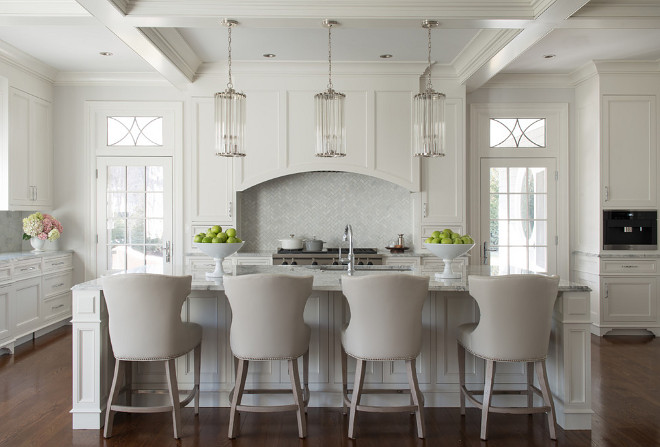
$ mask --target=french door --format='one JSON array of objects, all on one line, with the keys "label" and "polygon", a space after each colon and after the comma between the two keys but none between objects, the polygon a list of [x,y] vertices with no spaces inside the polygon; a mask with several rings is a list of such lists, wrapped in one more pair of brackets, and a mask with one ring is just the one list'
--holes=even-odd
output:
[{"label": "french door", "polygon": [[499,273],[515,273],[519,270],[527,270],[533,272],[555,274],[557,270],[557,241],[556,162],[554,158],[481,158],[481,182],[480,201],[481,207],[480,240],[484,242],[484,263],[496,266]]},{"label": "french door", "polygon": [[172,162],[170,157],[97,157],[97,275],[101,275],[114,271],[144,267],[149,271],[168,274],[172,274],[171,251],[172,229]]}]

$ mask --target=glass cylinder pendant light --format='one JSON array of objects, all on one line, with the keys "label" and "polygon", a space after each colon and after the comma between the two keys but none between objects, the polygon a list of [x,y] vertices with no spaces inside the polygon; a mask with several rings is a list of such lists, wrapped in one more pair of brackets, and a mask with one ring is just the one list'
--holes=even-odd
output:
[{"label": "glass cylinder pendant light", "polygon": [[339,25],[338,21],[330,20],[324,20],[322,25],[328,28],[328,48],[329,76],[328,89],[321,93],[315,94],[316,128],[316,157],[342,157],[346,155],[345,150],[345,123],[344,108],[345,94],[337,92],[333,89],[332,79],[331,48],[331,31],[333,26]]},{"label": "glass cylinder pendant light", "polygon": [[215,94],[215,117],[216,133],[215,137],[216,155],[228,157],[245,157],[246,95],[238,92],[234,90],[232,82],[231,69],[231,37],[232,27],[238,25],[238,21],[227,19],[223,19],[221,23],[228,28],[228,80],[227,89],[223,92],[219,92]]},{"label": "glass cylinder pendant light", "polygon": [[438,22],[431,20],[423,20],[422,27],[428,30],[428,77],[425,91],[414,96],[413,111],[414,118],[413,137],[413,155],[419,157],[441,157],[445,155],[444,150],[445,129],[444,112],[445,95],[434,91],[431,82],[431,29],[438,26]]}]

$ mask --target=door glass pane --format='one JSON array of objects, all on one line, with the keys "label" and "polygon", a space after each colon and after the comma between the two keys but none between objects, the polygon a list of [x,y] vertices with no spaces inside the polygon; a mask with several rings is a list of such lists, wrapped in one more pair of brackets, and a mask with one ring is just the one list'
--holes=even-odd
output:
[{"label": "door glass pane", "polygon": [[132,269],[140,267],[145,265],[145,249],[144,245],[130,245],[125,247],[126,251],[126,259],[127,269]]},{"label": "door glass pane", "polygon": [[508,249],[505,247],[492,247],[492,251],[490,253],[490,263],[491,267],[495,266],[497,268],[497,272],[505,274],[509,272]]},{"label": "door glass pane", "polygon": [[527,168],[509,168],[509,193],[523,193],[527,192]]},{"label": "door glass pane", "polygon": [[500,168],[496,167],[494,168],[490,168],[490,193],[507,193],[507,168]]},{"label": "door glass pane", "polygon": [[530,190],[530,192],[547,193],[547,175],[546,168],[531,167],[529,170],[529,177],[534,186],[534,188]]},{"label": "door glass pane", "polygon": [[163,219],[147,219],[147,236],[146,243],[162,245],[163,243]]},{"label": "door glass pane", "polygon": [[509,238],[508,245],[515,246],[521,246],[527,245],[528,238],[528,221],[524,220],[518,220],[514,221],[509,221]]},{"label": "door glass pane", "polygon": [[122,166],[110,166],[107,170],[107,191],[124,191],[126,188],[126,167]]},{"label": "door glass pane", "polygon": [[490,194],[490,219],[504,219],[508,218],[507,206],[508,200],[508,195],[504,194]]},{"label": "door glass pane", "polygon": [[115,244],[122,244],[126,243],[126,221],[123,219],[110,219],[107,221],[108,237],[108,243]]},{"label": "door glass pane", "polygon": [[548,245],[549,241],[547,227],[547,221],[541,220],[534,221],[530,221],[530,225],[532,225],[532,231],[530,239],[530,245]]},{"label": "door glass pane", "polygon": [[125,193],[107,193],[107,214],[108,218],[121,218],[125,217],[126,213],[126,198]]},{"label": "door glass pane", "polygon": [[146,214],[147,217],[163,217],[163,193],[147,193],[146,196],[147,205]]},{"label": "door glass pane", "polygon": [[134,217],[145,217],[145,193],[127,193],[127,212],[129,216]]},{"label": "door glass pane", "polygon": [[147,166],[146,186],[147,185],[146,191],[156,191],[161,192],[164,190],[163,181],[163,173],[164,171],[162,166]]},{"label": "door glass pane", "polygon": [[527,270],[528,268],[528,258],[527,260],[528,253],[528,249],[524,247],[509,247],[510,261],[510,268],[522,269]]},{"label": "door glass pane", "polygon": [[530,247],[529,252],[529,262],[531,271],[540,272],[548,272],[548,267],[547,260],[548,256],[547,251],[547,247],[543,246],[539,246],[537,247]]},{"label": "door glass pane", "polygon": [[127,166],[127,181],[128,185],[127,190],[132,191],[141,192],[145,190],[145,167],[137,166]]},{"label": "door glass pane", "polygon": [[128,223],[128,244],[145,244],[145,219],[129,219],[127,223]]},{"label": "door glass pane", "polygon": [[126,270],[125,245],[110,245],[107,250],[108,256],[108,270]]}]

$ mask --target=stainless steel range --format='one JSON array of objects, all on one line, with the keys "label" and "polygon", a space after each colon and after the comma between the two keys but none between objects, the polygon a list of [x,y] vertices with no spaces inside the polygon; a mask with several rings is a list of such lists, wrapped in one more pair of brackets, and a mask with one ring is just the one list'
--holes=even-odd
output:
[{"label": "stainless steel range", "polygon": [[[273,261],[273,265],[326,265],[347,263],[347,260],[341,261],[342,258],[348,258],[348,248],[342,248],[340,253],[340,248],[328,248],[317,252],[301,250],[291,250],[279,248],[277,253],[272,255]],[[382,255],[378,253],[376,249],[372,248],[354,248],[355,265],[382,265]]]}]

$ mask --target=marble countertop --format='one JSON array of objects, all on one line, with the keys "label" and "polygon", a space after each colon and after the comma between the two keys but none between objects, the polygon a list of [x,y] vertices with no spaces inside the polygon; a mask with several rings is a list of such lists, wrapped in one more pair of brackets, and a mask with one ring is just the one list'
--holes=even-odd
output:
[{"label": "marble countertop", "polygon": [[[408,250],[403,253],[390,253],[389,250],[382,249],[378,249],[378,254],[383,256],[396,257],[432,257],[436,256],[427,251],[416,251]],[[276,251],[262,250],[261,251],[247,252],[237,252],[229,257],[243,257],[247,258],[252,257],[270,257],[274,254],[277,254]],[[206,256],[203,252],[190,252],[185,254],[187,256]],[[301,252],[301,254],[306,254],[305,252]]]},{"label": "marble countertop", "polygon": [[24,259],[50,257],[61,255],[69,254],[74,252],[71,250],[53,250],[54,251],[31,252],[33,251],[17,252],[10,252],[0,253],[0,261],[5,261],[20,260]]},{"label": "marble countertop", "polygon": [[[314,281],[313,286],[314,290],[329,291],[341,291],[341,277],[346,275],[346,271],[326,270],[309,266],[259,266],[240,265],[232,266],[230,275],[234,276],[261,273],[299,275],[299,276],[314,275]],[[491,276],[498,276],[502,275],[494,268],[479,265],[467,267],[461,278],[457,279],[436,280],[434,275],[430,276],[429,291],[460,292],[468,291],[469,287],[467,279],[468,275]],[[192,290],[225,290],[221,278],[214,280],[193,281]],[[419,269],[405,270],[401,271],[391,270],[384,271],[380,270],[358,270],[354,276],[399,273],[417,275],[423,275]],[[589,291],[590,289],[585,285],[561,280],[559,291]],[[76,285],[71,290],[98,290],[102,288],[102,279],[97,279]],[[146,270],[141,273],[161,273],[156,271]]]},{"label": "marble countertop", "polygon": [[596,253],[580,251],[573,251],[573,255],[579,255],[587,257],[594,257],[604,259],[629,259],[633,258],[640,259],[656,259],[660,258],[660,253],[658,252],[639,251],[623,250],[624,251],[610,252],[606,252]]}]

